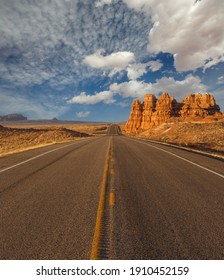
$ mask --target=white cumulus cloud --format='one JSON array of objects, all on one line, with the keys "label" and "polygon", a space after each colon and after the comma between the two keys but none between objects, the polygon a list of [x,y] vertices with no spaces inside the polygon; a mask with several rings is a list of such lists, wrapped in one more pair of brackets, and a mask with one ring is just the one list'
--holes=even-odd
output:
[{"label": "white cumulus cloud", "polygon": [[91,112],[89,111],[79,111],[81,112],[76,112],[76,116],[80,118],[85,118],[89,116]]},{"label": "white cumulus cloud", "polygon": [[146,73],[147,73],[148,69],[149,69],[153,72],[157,71],[161,69],[163,65],[160,61],[151,61],[147,63],[144,63],[132,64],[127,67],[127,75],[130,80],[134,80],[139,78]]},{"label": "white cumulus cloud", "polygon": [[84,58],[84,63],[92,67],[92,68],[105,69],[111,70],[111,74],[109,75],[112,75],[126,68],[129,64],[135,60],[135,58],[134,53],[126,51],[112,53],[108,55],[103,55],[101,54],[105,51],[103,50],[99,50],[93,54],[89,55]]},{"label": "white cumulus cloud", "polygon": [[114,94],[118,94],[122,96],[124,98],[130,97],[134,98],[137,97],[142,98],[146,93],[150,92],[151,88],[151,84],[150,83],[146,83],[142,81],[140,81],[132,80],[132,81],[120,83],[120,84],[115,83],[110,86],[110,92]]},{"label": "white cumulus cloud", "polygon": [[120,83],[120,84],[115,83],[110,85],[108,93],[109,92],[112,96],[118,94],[124,98],[128,98],[129,97],[134,98],[138,98],[142,100],[145,94],[150,93],[158,94],[162,92],[168,92],[172,96],[173,96],[179,100],[179,99],[183,98],[189,93],[201,92],[202,93],[207,92],[208,89],[206,85],[202,83],[201,79],[197,76],[190,75],[181,80],[176,80],[172,77],[164,77],[160,79],[157,79],[155,83],[147,83],[143,81],[132,80],[132,81]]},{"label": "white cumulus cloud", "polygon": [[160,79],[156,80],[156,83],[152,84],[152,90],[150,90],[154,93],[167,92],[172,96],[173,96],[179,100],[179,99],[183,98],[189,93],[194,93],[198,92],[200,93],[204,93],[208,91],[208,87],[204,84],[202,82],[200,78],[200,77],[189,74],[182,80],[176,80],[172,77],[166,78],[168,77],[164,77]]},{"label": "white cumulus cloud", "polygon": [[[110,85],[108,91],[99,92],[93,95],[87,95],[83,92],[79,95],[74,97],[68,101],[69,103],[86,104],[94,104],[102,102],[106,104],[116,104],[120,106],[126,106],[127,103],[125,101],[126,98],[138,98],[141,100],[143,100],[144,95],[148,93],[153,93],[158,95],[162,92],[169,92],[170,96],[174,96],[179,101],[183,98],[189,93],[195,93],[197,92],[204,93],[208,91],[208,87],[201,81],[200,77],[189,74],[184,79],[180,80],[176,80],[172,77],[164,77],[160,79],[157,79],[155,83],[147,83],[143,81],[133,80],[127,82],[119,83],[114,83]],[[120,95],[124,100],[124,101],[116,103],[115,95]]]},{"label": "white cumulus cloud", "polygon": [[223,23],[224,5],[224,0],[204,0],[200,1],[190,0],[178,0],[174,2],[173,0],[160,1],[154,0],[141,0],[137,1],[133,0],[123,0],[129,8],[132,8],[138,11],[143,11],[151,17],[153,22],[153,26],[149,33],[149,44],[148,48],[151,53],[167,52],[174,55],[174,63],[177,71],[184,71],[193,70],[202,67],[206,69],[220,62],[224,61],[224,56],[223,52],[224,46],[224,27]]},{"label": "white cumulus cloud", "polygon": [[75,104],[92,104],[90,105],[96,104],[102,102],[106,104],[110,104],[115,102],[114,98],[113,100],[113,95],[111,92],[107,91],[102,91],[104,92],[100,92],[94,95],[87,95],[85,94],[87,93],[83,92],[79,95],[74,97],[68,101],[68,103]]}]

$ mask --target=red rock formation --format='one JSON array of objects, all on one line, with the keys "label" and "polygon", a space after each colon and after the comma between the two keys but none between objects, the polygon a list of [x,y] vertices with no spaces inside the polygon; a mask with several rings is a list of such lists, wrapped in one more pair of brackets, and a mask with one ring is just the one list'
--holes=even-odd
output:
[{"label": "red rock formation", "polygon": [[175,97],[170,97],[168,93],[164,92],[157,101],[156,105],[156,109],[154,114],[153,115],[152,119],[153,125],[158,125],[166,121],[172,117],[178,117],[181,106],[174,98]]},{"label": "red rock formation", "polygon": [[197,116],[201,117],[205,117],[209,115],[213,115],[217,113],[219,114],[220,113],[220,109],[218,105],[216,103],[213,95],[207,93],[204,95],[199,94],[201,93],[198,93],[194,94],[190,94],[182,101],[183,105],[182,109],[180,113],[182,117],[197,117]]},{"label": "red rock formation", "polygon": [[138,99],[133,100],[132,109],[129,120],[128,121],[125,126],[125,130],[131,132],[137,132],[140,127],[141,127],[142,117],[143,106],[142,105]]},{"label": "red rock formation", "polygon": [[143,109],[142,117],[141,128],[144,129],[149,129],[152,125],[152,117],[153,113],[155,110],[156,106],[156,102],[157,100],[154,94],[147,94],[144,96]]},{"label": "red rock formation", "polygon": [[135,99],[132,105],[132,110],[128,121],[125,126],[125,131],[129,133],[134,133],[138,132],[142,130],[150,129],[152,127],[171,120],[176,119],[179,121],[183,121],[191,117],[198,117],[202,119],[210,115],[218,116],[222,116],[222,114],[219,107],[216,103],[214,98],[211,94],[207,93],[204,95],[199,94],[199,93],[187,95],[186,99],[183,100],[182,103],[178,103],[174,98],[169,96],[169,94],[164,92],[157,101],[155,95],[151,94],[147,94],[145,95],[143,104],[141,104],[139,100]]}]

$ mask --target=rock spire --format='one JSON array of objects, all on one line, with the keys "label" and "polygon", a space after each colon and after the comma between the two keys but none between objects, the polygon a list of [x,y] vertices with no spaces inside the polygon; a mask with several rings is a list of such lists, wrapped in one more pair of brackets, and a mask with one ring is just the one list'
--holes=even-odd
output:
[{"label": "rock spire", "polygon": [[202,119],[210,115],[217,116],[221,115],[219,106],[216,103],[213,95],[207,93],[203,95],[199,93],[193,94],[188,94],[185,99],[179,103],[173,98],[175,97],[170,97],[168,93],[164,92],[157,100],[156,96],[153,94],[145,94],[144,99],[142,105],[138,99],[136,99],[133,101],[131,113],[128,121],[125,126],[125,131],[128,133],[136,133],[139,131],[146,130],[165,122],[172,120],[184,121],[186,119],[190,117],[194,118],[195,117]]}]

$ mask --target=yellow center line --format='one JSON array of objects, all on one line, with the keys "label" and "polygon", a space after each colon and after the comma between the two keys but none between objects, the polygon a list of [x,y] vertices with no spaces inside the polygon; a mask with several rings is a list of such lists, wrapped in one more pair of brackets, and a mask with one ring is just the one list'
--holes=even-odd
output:
[{"label": "yellow center line", "polygon": [[112,208],[115,204],[115,195],[113,191],[110,192],[109,203]]},{"label": "yellow center line", "polygon": [[115,172],[114,168],[110,168],[110,174],[113,175],[115,174]]},{"label": "yellow center line", "polygon": [[108,178],[109,164],[111,149],[111,139],[110,139],[107,152],[106,160],[103,177],[99,202],[97,213],[96,221],[92,246],[90,257],[91,260],[95,260],[100,259],[100,245],[102,234],[103,219],[104,213],[104,209],[106,193],[107,179]]}]

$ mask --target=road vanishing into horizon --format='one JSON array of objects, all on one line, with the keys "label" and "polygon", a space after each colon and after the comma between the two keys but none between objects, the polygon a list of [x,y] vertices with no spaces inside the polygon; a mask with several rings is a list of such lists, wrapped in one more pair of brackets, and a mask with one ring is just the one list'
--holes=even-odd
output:
[{"label": "road vanishing into horizon", "polygon": [[176,148],[120,135],[120,128],[116,125],[111,125],[106,136],[94,137],[66,143],[53,145],[6,156],[0,159],[0,259],[90,259],[224,259],[224,161]]}]

